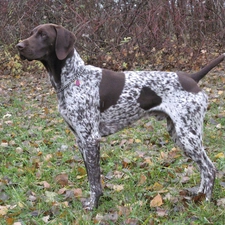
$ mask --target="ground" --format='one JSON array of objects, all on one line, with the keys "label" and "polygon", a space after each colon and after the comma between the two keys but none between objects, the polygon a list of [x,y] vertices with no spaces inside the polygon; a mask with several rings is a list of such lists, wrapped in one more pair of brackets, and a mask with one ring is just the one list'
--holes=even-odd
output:
[{"label": "ground", "polygon": [[199,85],[209,94],[209,105],[204,124],[204,141],[205,149],[218,170],[212,202],[201,201],[203,196],[190,196],[191,188],[198,186],[200,179],[198,170],[193,162],[184,156],[180,150],[174,146],[166,130],[165,121],[159,123],[153,118],[145,118],[127,129],[103,139],[101,145],[102,184],[104,188],[104,195],[101,199],[101,203],[98,209],[88,213],[82,209],[82,202],[88,195],[88,185],[84,165],[75,142],[74,137],[58,113],[57,108],[56,95],[49,82],[45,72],[32,74],[28,72],[22,72],[18,75],[0,75],[0,215],[0,224],[72,224],[127,224],[131,225],[142,224],[154,225],[159,224],[219,224],[225,224],[225,148],[224,144],[225,132],[225,92],[224,88],[225,74],[221,68],[208,74]]}]

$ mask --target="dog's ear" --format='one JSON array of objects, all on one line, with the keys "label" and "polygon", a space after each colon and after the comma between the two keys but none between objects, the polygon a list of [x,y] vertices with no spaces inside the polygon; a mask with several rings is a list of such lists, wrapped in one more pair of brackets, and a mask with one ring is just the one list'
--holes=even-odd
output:
[{"label": "dog's ear", "polygon": [[61,60],[65,59],[72,50],[73,50],[74,46],[75,38],[74,34],[69,31],[61,26],[55,26],[56,34],[56,38],[55,47],[56,55],[59,60]]}]

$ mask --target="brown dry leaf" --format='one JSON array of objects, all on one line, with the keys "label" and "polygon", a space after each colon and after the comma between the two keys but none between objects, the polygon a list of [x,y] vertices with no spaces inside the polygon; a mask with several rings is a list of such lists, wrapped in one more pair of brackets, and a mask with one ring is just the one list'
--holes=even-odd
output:
[{"label": "brown dry leaf", "polygon": [[121,147],[124,146],[127,141],[126,139],[124,139],[120,142],[119,146]]},{"label": "brown dry leaf", "polygon": [[127,159],[129,158],[124,158],[122,162],[123,168],[128,168],[131,164],[131,160]]},{"label": "brown dry leaf", "polygon": [[157,208],[156,214],[160,217],[164,217],[168,215],[168,211],[164,209],[160,208]]},{"label": "brown dry leaf", "polygon": [[181,155],[181,151],[177,148],[173,147],[169,153],[168,154],[169,159],[170,158],[174,158],[175,159],[180,157]]},{"label": "brown dry leaf", "polygon": [[129,139],[128,142],[128,144],[133,144],[134,143],[134,139]]},{"label": "brown dry leaf", "polygon": [[46,181],[42,181],[38,183],[41,185],[44,185],[42,186],[46,189],[49,189],[51,187],[49,183]]},{"label": "brown dry leaf", "polygon": [[151,200],[150,205],[150,207],[158,207],[162,205],[163,203],[162,198],[160,194],[158,194]]},{"label": "brown dry leaf", "polygon": [[139,223],[138,219],[130,218],[128,218],[125,222],[126,225],[138,225]]},{"label": "brown dry leaf", "polygon": [[15,219],[10,217],[8,218],[6,218],[6,224],[8,225],[12,225],[13,224]]},{"label": "brown dry leaf", "polygon": [[59,188],[58,194],[60,194],[60,195],[65,193],[67,189],[64,187],[60,189]]},{"label": "brown dry leaf", "polygon": [[77,170],[78,170],[78,174],[81,176],[82,176],[86,175],[86,169],[83,167],[79,166]]},{"label": "brown dry leaf", "polygon": [[151,162],[151,157],[148,156],[144,158],[146,160],[143,162],[149,165],[153,165],[152,160]]},{"label": "brown dry leaf", "polygon": [[60,185],[63,186],[69,185],[68,184],[68,174],[60,174],[55,177],[55,182]]},{"label": "brown dry leaf", "polygon": [[119,211],[118,210],[118,215],[121,216],[122,215],[127,217],[131,212],[133,210],[129,207],[121,206],[117,206],[117,207]]},{"label": "brown dry leaf", "polygon": [[160,157],[161,161],[162,159],[166,159],[167,158],[167,154],[161,151],[160,153]]},{"label": "brown dry leaf", "polygon": [[75,198],[79,198],[82,197],[82,189],[80,188],[76,188],[78,189],[73,189]]},{"label": "brown dry leaf", "polygon": [[140,177],[138,184],[138,186],[140,186],[144,184],[146,182],[147,178],[143,173]]},{"label": "brown dry leaf", "polygon": [[198,193],[198,194],[192,197],[192,200],[196,203],[200,203],[204,201],[206,196],[204,193]]}]

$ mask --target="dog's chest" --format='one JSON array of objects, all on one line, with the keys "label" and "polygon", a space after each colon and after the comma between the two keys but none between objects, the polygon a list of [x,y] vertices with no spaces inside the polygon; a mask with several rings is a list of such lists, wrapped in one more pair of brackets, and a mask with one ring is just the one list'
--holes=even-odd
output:
[{"label": "dog's chest", "polygon": [[85,125],[85,121],[89,120],[90,123],[92,123],[96,115],[100,115],[99,109],[100,99],[99,94],[99,90],[100,76],[98,71],[92,74],[92,77],[88,77],[85,72],[78,78],[66,89],[58,96],[58,103],[59,111],[61,115],[68,124],[74,129],[76,129],[77,125],[81,123]]}]

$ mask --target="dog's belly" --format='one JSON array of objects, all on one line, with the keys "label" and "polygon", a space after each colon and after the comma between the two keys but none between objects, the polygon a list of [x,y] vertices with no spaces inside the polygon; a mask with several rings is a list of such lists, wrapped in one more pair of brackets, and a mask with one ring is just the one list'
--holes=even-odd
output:
[{"label": "dog's belly", "polygon": [[144,110],[139,107],[138,104],[131,105],[130,103],[129,105],[123,107],[123,105],[116,105],[109,108],[108,110],[103,113],[101,113],[99,129],[101,136],[106,136],[114,133],[130,125],[147,114],[147,111]]}]

